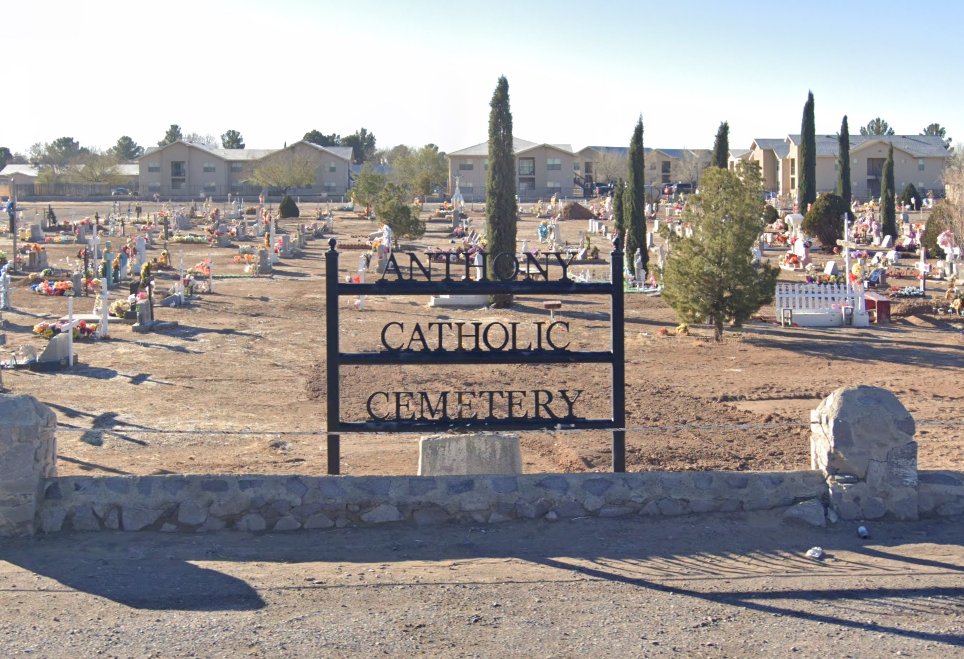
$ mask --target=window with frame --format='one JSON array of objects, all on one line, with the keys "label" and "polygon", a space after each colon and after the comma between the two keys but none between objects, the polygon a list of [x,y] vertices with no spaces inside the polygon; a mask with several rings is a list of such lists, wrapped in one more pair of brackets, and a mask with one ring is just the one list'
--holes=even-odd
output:
[{"label": "window with frame", "polygon": [[547,158],[546,165],[546,171],[561,171],[562,167],[562,163],[561,159],[555,158]]},{"label": "window with frame", "polygon": [[159,173],[161,167],[159,161],[151,161],[148,164],[147,172],[151,173]]},{"label": "window with frame", "polygon": [[546,185],[548,190],[557,190],[561,189],[561,184],[557,181],[547,181]]},{"label": "window with frame", "polygon": [[149,191],[155,192],[156,191],[160,191],[161,186],[159,182],[149,182],[148,187]]},{"label": "window with frame", "polygon": [[790,161],[790,172],[791,176],[795,176],[796,172],[796,163],[795,159],[791,158]]},{"label": "window with frame", "polygon": [[336,173],[337,171],[337,165],[338,164],[333,161],[329,161],[328,166],[328,172],[331,173]]},{"label": "window with frame", "polygon": [[580,170],[580,164],[578,161],[574,161],[573,164],[573,169],[575,172],[579,172]]},{"label": "window with frame", "polygon": [[203,165],[203,173],[213,173],[216,171],[216,167],[214,163],[210,162],[205,162]]},{"label": "window with frame", "polygon": [[231,163],[230,167],[230,171],[233,173],[239,173],[243,172],[243,164],[241,163]]},{"label": "window with frame", "polygon": [[474,164],[472,161],[464,160],[459,163],[459,171],[470,171],[474,170]]},{"label": "window with frame", "polygon": [[208,182],[204,184],[204,189],[207,190],[214,190],[217,188],[217,184],[214,182]]},{"label": "window with frame", "polygon": [[923,159],[918,159],[918,171],[925,171],[925,160]]},{"label": "window with frame", "polygon": [[535,158],[520,158],[518,165],[518,176],[523,177],[531,177],[535,175]]}]

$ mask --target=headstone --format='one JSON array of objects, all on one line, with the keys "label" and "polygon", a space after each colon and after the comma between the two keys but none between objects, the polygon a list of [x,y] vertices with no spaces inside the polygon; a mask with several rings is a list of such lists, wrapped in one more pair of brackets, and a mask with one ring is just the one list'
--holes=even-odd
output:
[{"label": "headstone", "polygon": [[272,269],[271,262],[267,249],[263,248],[260,248],[257,253],[258,260],[257,269],[257,274],[270,274]]},{"label": "headstone", "polygon": [[890,248],[893,242],[893,239],[891,235],[887,235],[882,238],[881,244],[881,248]]},{"label": "headstone", "polygon": [[56,435],[57,419],[55,414],[50,408],[28,395],[0,395],[0,493],[0,537],[19,537],[33,535],[43,497],[43,480],[56,477]]},{"label": "headstone", "polygon": [[825,265],[824,269],[823,274],[830,276],[835,275],[836,271],[836,261],[828,261]]},{"label": "headstone", "polygon": [[136,252],[135,257],[135,268],[137,273],[140,273],[146,261],[146,241],[143,235],[138,235],[135,240],[135,248]]},{"label": "headstone", "polygon": [[29,241],[36,243],[45,243],[45,236],[40,224],[31,224],[29,227]]}]

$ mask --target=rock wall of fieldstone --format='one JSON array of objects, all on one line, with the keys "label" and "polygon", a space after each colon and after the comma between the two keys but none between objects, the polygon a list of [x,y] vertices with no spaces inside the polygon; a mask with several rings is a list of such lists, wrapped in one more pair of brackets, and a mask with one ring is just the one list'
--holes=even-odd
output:
[{"label": "rock wall of fieldstone", "polygon": [[28,536],[33,534],[43,479],[56,476],[56,415],[51,409],[31,396],[21,395],[0,395],[0,537]]},{"label": "rock wall of fieldstone", "polygon": [[198,476],[64,477],[47,480],[38,523],[43,532],[109,530],[210,531],[229,529],[245,531],[285,531],[401,522],[431,524],[458,521],[485,523],[538,518],[557,519],[584,516],[667,515],[771,509],[825,496],[826,485],[820,472],[651,472],[622,474],[600,473],[502,476],[393,477],[372,476]]}]

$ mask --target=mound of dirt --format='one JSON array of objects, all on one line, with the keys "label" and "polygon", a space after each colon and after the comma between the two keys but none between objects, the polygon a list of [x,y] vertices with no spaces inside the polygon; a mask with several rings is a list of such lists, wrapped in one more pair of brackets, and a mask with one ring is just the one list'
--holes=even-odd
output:
[{"label": "mound of dirt", "polygon": [[567,220],[585,220],[592,219],[595,217],[590,210],[578,203],[574,202],[570,202],[565,204],[562,211],[562,219]]}]

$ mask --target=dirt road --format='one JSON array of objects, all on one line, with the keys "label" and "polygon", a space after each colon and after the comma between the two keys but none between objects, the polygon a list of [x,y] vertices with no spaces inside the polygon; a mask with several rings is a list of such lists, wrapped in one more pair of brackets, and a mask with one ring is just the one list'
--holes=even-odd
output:
[{"label": "dirt road", "polygon": [[[30,542],[0,544],[0,644],[6,656],[418,656],[791,656],[954,656],[964,647],[964,526],[960,520],[911,523],[874,523],[871,540],[859,540],[848,522],[830,530],[789,527],[769,512],[730,516],[514,523],[491,526],[395,527],[261,535],[66,534]],[[803,553],[815,544],[828,552],[824,561],[808,560]]]}]

